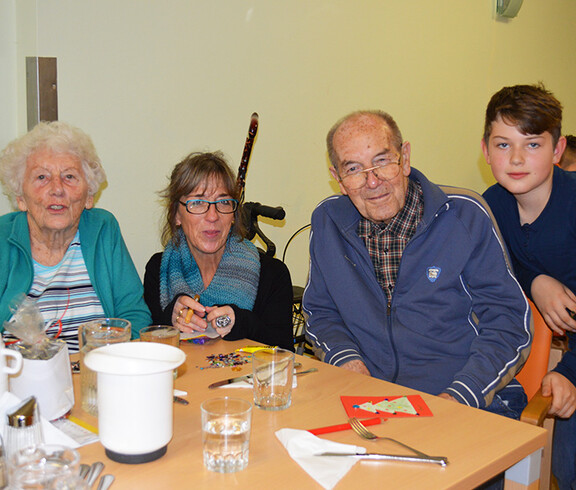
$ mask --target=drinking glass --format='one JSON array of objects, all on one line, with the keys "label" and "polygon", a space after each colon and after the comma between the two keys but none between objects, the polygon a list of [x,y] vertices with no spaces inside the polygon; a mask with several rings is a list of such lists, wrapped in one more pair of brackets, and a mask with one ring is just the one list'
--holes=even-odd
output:
[{"label": "drinking glass", "polygon": [[175,347],[179,347],[180,331],[175,327],[167,325],[152,325],[144,328],[140,330],[140,341],[161,343],[174,346]]},{"label": "drinking glass", "polygon": [[10,489],[43,489],[62,488],[56,485],[57,481],[78,476],[80,456],[76,450],[62,445],[55,445],[43,444],[26,448],[11,456],[9,460]]},{"label": "drinking glass", "polygon": [[131,323],[127,320],[115,318],[107,318],[86,323],[80,326],[78,330],[79,335],[80,353],[81,392],[82,402],[82,409],[92,415],[97,416],[97,380],[96,373],[85,366],[84,360],[87,353],[99,347],[112,344],[130,341],[131,335]]},{"label": "drinking glass", "polygon": [[252,406],[250,402],[236,398],[225,397],[205,400],[201,405],[202,419],[203,456],[206,468],[211,471],[223,473],[229,473],[243,470],[248,464]]},{"label": "drinking glass", "polygon": [[293,380],[294,356],[294,352],[279,348],[269,348],[255,351],[252,357],[253,373],[254,404],[258,407],[267,410],[282,410],[288,408],[291,403],[291,396]]}]

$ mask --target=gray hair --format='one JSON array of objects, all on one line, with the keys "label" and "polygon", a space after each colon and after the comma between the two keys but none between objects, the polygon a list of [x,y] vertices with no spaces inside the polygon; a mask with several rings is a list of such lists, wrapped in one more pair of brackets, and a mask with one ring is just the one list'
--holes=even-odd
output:
[{"label": "gray hair", "polygon": [[342,118],[334,124],[328,133],[326,138],[328,154],[330,161],[335,168],[337,168],[338,158],[333,145],[334,136],[338,129],[347,121],[352,118],[360,116],[375,116],[383,120],[388,126],[392,132],[393,139],[393,143],[400,152],[403,142],[401,131],[391,115],[383,111],[377,110],[362,110],[353,112]]},{"label": "gray hair", "polygon": [[22,196],[22,186],[28,158],[37,151],[47,149],[54,152],[73,155],[80,159],[88,186],[88,192],[90,196],[95,195],[106,180],[106,175],[91,138],[81,130],[64,122],[55,121],[51,122],[41,122],[26,134],[10,142],[0,154],[0,180],[6,194],[14,201],[16,197]]}]

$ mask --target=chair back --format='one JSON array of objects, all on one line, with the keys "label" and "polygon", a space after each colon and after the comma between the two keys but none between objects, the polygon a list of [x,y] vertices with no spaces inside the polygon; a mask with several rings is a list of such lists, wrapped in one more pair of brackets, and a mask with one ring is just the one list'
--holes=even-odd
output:
[{"label": "chair back", "polygon": [[531,308],[534,327],[534,336],[531,351],[527,360],[521,371],[517,374],[516,378],[522,385],[527,395],[529,401],[540,388],[542,379],[548,371],[550,352],[552,340],[552,331],[548,327],[539,311],[532,301],[528,300]]}]

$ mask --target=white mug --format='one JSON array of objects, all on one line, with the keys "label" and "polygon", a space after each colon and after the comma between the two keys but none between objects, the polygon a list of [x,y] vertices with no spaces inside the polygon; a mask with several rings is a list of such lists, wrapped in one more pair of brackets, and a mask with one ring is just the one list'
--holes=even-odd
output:
[{"label": "white mug", "polygon": [[[5,348],[4,342],[0,341],[0,397],[8,390],[8,375],[12,375],[18,373],[22,367],[22,357],[19,352]],[[13,359],[9,366],[7,361],[8,356]]]}]

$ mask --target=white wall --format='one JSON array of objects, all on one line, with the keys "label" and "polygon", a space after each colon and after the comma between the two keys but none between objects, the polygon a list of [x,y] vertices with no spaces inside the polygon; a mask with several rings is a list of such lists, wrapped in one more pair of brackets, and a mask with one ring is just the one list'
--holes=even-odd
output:
[{"label": "white wall", "polygon": [[[576,2],[569,0],[526,1],[518,17],[508,22],[494,19],[494,0],[163,0],[101,0],[94,2],[74,0],[0,0],[0,14],[17,6],[15,34],[0,37],[0,56],[13,57],[8,78],[18,83],[10,117],[0,116],[0,143],[25,131],[24,56],[54,56],[58,58],[59,117],[86,130],[94,138],[110,181],[98,204],[116,214],[140,273],[151,254],[159,249],[160,208],[156,194],[166,183],[166,176],[181,157],[194,150],[222,149],[236,169],[239,163],[252,111],[260,113],[260,128],[249,168],[245,198],[286,208],[286,222],[262,225],[281,250],[291,234],[307,222],[316,203],[337,189],[330,181],[324,143],[325,134],[334,121],[350,111],[362,108],[381,108],[393,114],[413,148],[413,164],[437,182],[465,186],[480,191],[493,182],[479,150],[484,108],[491,94],[506,84],[544,82],[565,104],[565,131],[576,131],[576,97],[573,88],[576,77]],[[307,271],[306,239],[302,235],[289,250],[288,262],[295,283],[304,284]],[[14,36],[23,38],[14,51],[5,46]],[[2,72],[0,87],[14,90]],[[10,210],[6,199],[0,202],[0,214]],[[11,22],[0,15],[0,30]]]},{"label": "white wall", "polygon": [[17,90],[16,73],[17,72],[16,65],[16,17],[14,1],[0,0],[0,66],[1,67],[0,76],[0,148],[3,148],[17,132],[17,106],[15,94]]}]

